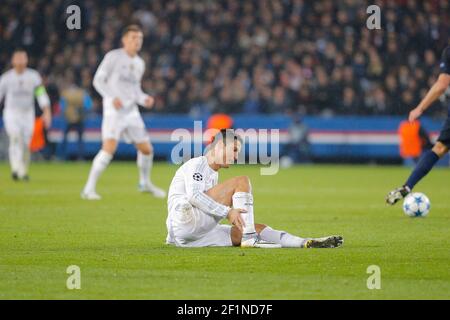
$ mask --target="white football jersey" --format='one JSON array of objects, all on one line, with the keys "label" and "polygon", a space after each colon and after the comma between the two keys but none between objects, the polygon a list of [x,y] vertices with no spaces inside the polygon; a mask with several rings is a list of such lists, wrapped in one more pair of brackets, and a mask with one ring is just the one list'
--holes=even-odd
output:
[{"label": "white football jersey", "polygon": [[8,114],[12,115],[15,114],[19,115],[24,113],[29,114],[34,114],[35,98],[35,89],[42,85],[42,80],[38,72],[32,69],[27,68],[20,74],[13,69],[10,70],[3,74],[0,79],[0,102],[5,96],[5,103],[4,114]]},{"label": "white football jersey", "polygon": [[171,213],[173,205],[179,200],[189,201],[194,206],[207,213],[220,218],[225,218],[227,215],[230,208],[215,201],[204,193],[216,185],[218,182],[218,172],[214,171],[208,164],[206,156],[201,156],[190,160],[185,163],[177,170],[169,188],[168,199],[168,209]]},{"label": "white football jersey", "polygon": [[[103,60],[99,66],[94,77],[93,84],[95,88],[103,98],[103,116],[114,114],[135,112],[138,113],[137,104],[144,105],[145,100],[148,96],[142,91],[141,82],[145,69],[145,63],[143,59],[137,55],[133,57],[129,56],[124,49],[115,49],[106,54]],[[119,111],[115,109],[112,102],[114,98],[119,98],[122,102],[123,106]]]}]

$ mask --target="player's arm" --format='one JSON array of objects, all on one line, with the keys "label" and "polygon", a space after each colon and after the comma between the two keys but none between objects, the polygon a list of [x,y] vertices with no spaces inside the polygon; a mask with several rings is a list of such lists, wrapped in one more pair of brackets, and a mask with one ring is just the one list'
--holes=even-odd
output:
[{"label": "player's arm", "polygon": [[138,104],[146,108],[150,109],[153,107],[154,103],[154,98],[151,96],[144,93],[139,85],[138,85],[137,89],[136,87],[138,94]]},{"label": "player's arm", "polygon": [[410,112],[409,117],[409,121],[413,121],[420,117],[432,104],[435,101],[445,92],[447,88],[450,84],[450,45],[444,49],[442,54],[440,66],[441,73],[437,80],[417,107]]},{"label": "player's arm", "polygon": [[34,93],[40,107],[43,113],[43,117],[44,123],[46,128],[50,128],[52,120],[51,110],[50,105],[51,105],[49,96],[48,95],[45,87],[42,83],[42,79],[38,74],[36,83],[37,85]]},{"label": "player's arm", "polygon": [[6,82],[4,75],[2,78],[0,75],[0,104],[6,94]]},{"label": "player's arm", "polygon": [[[154,98],[151,96],[143,92],[141,85],[139,84],[140,83],[136,84],[135,88],[137,95],[138,100],[138,104],[146,108],[150,109],[153,107],[154,103]],[[145,65],[144,64],[143,69],[145,69]],[[141,76],[141,80],[143,75],[143,73]]]},{"label": "player's arm", "polygon": [[47,129],[51,127],[52,119],[51,110],[50,106],[49,106],[42,109],[43,113],[43,118],[44,124]]},{"label": "player's arm", "polygon": [[432,104],[434,102],[444,93],[450,84],[450,74],[445,73],[441,73],[437,80],[417,107],[410,112],[409,117],[409,121],[413,121],[420,117]]},{"label": "player's arm", "polygon": [[185,184],[187,192],[188,200],[190,204],[196,207],[205,212],[222,219],[225,219],[231,209],[230,207],[220,204],[210,197],[204,192],[205,187],[205,183],[202,176],[198,173],[194,173],[193,175],[187,174],[187,178],[185,174]]},{"label": "player's arm", "polygon": [[93,85],[97,92],[104,98],[108,97],[112,98],[116,95],[112,90],[108,84],[108,79],[112,72],[114,67],[115,61],[113,54],[111,52],[106,54],[104,58],[100,64],[94,76]]}]

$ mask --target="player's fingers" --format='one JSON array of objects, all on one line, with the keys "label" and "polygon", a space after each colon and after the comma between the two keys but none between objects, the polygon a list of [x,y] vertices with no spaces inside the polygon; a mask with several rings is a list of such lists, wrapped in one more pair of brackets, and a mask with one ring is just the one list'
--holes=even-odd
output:
[{"label": "player's fingers", "polygon": [[241,223],[242,227],[245,227],[245,222],[240,214],[238,218],[240,225]]},{"label": "player's fingers", "polygon": [[237,218],[233,223],[233,224],[237,229],[238,227],[238,230],[242,232],[243,231],[243,227],[242,226],[238,220]]},{"label": "player's fingers", "polygon": [[49,129],[51,126],[51,119],[50,119],[47,117],[45,117],[44,120],[44,124],[46,129]]},{"label": "player's fingers", "polygon": [[243,220],[240,214],[236,215],[236,216],[234,220],[234,223],[238,229],[242,231],[244,225],[245,225]]}]

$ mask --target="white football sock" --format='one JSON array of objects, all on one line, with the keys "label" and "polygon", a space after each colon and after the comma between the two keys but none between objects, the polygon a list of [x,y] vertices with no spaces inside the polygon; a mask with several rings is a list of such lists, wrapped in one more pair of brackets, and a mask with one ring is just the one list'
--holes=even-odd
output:
[{"label": "white football sock", "polygon": [[31,154],[30,152],[29,143],[25,143],[23,146],[23,153],[22,157],[23,157],[22,163],[23,167],[23,176],[24,176],[28,175],[28,171],[29,167]]},{"label": "white football sock", "polygon": [[138,150],[137,159],[137,164],[139,171],[139,183],[140,185],[144,185],[151,184],[150,175],[153,163],[153,153],[149,155],[145,155],[139,151]]},{"label": "white football sock", "polygon": [[244,221],[245,225],[243,229],[243,235],[247,234],[251,234],[256,232],[254,222],[253,201],[253,197],[251,193],[243,192],[237,192],[232,195],[233,208],[238,209],[244,209],[248,212],[240,213]]},{"label": "white football sock", "polygon": [[21,171],[22,161],[22,148],[21,137],[17,135],[18,136],[10,136],[9,139],[9,160],[11,168],[11,171],[17,174]]},{"label": "white football sock", "polygon": [[260,236],[262,240],[278,244],[285,248],[302,248],[305,243],[306,239],[294,236],[284,231],[275,230],[270,227],[266,227],[261,231]]},{"label": "white football sock", "polygon": [[84,189],[84,193],[88,193],[95,192],[97,182],[101,174],[106,168],[109,164],[112,158],[112,155],[102,150],[101,149],[94,159],[93,162],[89,175],[88,180]]}]

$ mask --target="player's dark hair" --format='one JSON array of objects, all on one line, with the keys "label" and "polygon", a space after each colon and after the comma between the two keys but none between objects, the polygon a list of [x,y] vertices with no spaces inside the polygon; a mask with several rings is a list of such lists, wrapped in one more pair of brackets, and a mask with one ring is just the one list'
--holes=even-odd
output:
[{"label": "player's dark hair", "polygon": [[139,25],[135,24],[131,24],[126,27],[125,28],[122,32],[122,37],[126,36],[129,32],[143,32],[141,27]]},{"label": "player's dark hair", "polygon": [[27,52],[24,48],[20,47],[17,48],[16,47],[12,53],[13,55],[17,53],[26,53],[27,55]]},{"label": "player's dark hair", "polygon": [[221,129],[213,138],[212,142],[211,143],[211,147],[215,146],[219,141],[223,141],[224,145],[231,141],[238,141],[242,144],[242,138],[238,135],[236,134],[234,129]]}]

